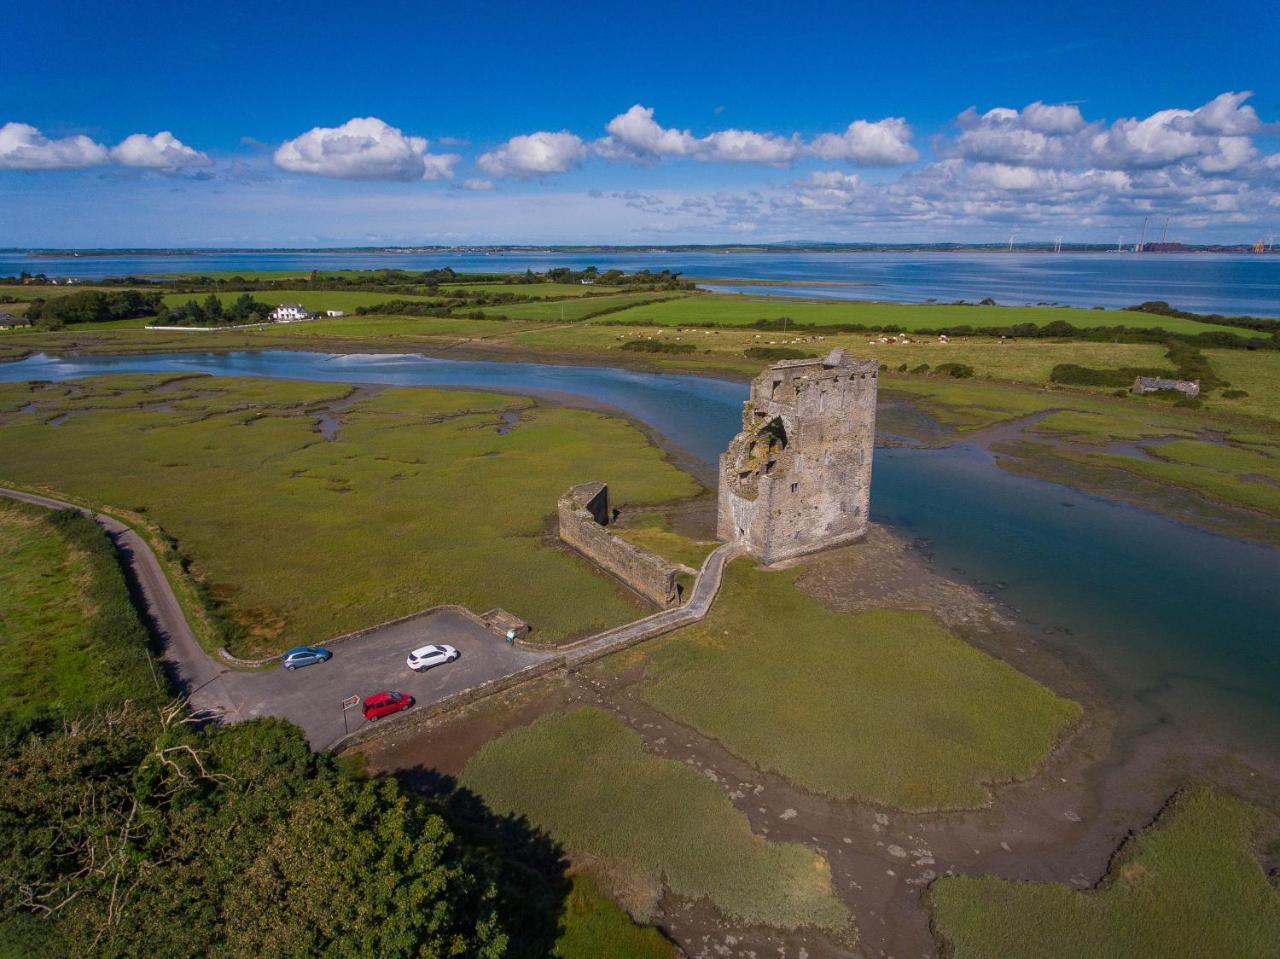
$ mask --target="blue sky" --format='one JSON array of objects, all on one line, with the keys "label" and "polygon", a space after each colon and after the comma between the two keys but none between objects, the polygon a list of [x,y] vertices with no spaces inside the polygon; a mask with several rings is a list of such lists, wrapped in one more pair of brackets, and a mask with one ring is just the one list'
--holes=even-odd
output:
[{"label": "blue sky", "polygon": [[351,3],[46,3],[6,4],[6,59],[0,74],[0,246],[338,245],[342,244],[952,240],[1053,239],[1108,242],[1171,216],[1171,236],[1184,240],[1251,241],[1280,230],[1280,86],[1275,68],[1280,19],[1264,2],[1157,8],[1148,3],[998,4],[700,4],[586,5]]}]

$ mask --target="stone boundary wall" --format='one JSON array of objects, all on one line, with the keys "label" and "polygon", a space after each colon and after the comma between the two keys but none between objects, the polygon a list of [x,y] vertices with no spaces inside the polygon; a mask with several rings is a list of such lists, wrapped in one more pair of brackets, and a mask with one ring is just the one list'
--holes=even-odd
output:
[{"label": "stone boundary wall", "polygon": [[559,535],[561,539],[645,598],[664,609],[678,605],[680,599],[677,584],[678,567],[664,558],[612,535],[606,528],[611,519],[607,484],[596,482],[574,486],[558,500]]}]

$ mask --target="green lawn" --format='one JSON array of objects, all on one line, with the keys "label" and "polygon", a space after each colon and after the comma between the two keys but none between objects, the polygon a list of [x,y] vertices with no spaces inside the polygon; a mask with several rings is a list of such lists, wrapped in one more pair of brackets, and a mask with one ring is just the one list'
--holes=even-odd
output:
[{"label": "green lawn", "polygon": [[892,610],[847,614],[832,612],[793,586],[800,569],[765,573],[738,559],[728,568],[723,589],[706,621],[647,645],[646,698],[669,716],[716,739],[743,759],[817,793],[910,810],[956,809],[981,805],[990,799],[989,785],[1033,776],[1060,737],[1082,715],[1078,704],[1061,698],[1009,666],[962,641],[926,613]]},{"label": "green lawn", "polygon": [[411,317],[368,314],[361,316],[349,316],[274,327],[262,332],[273,337],[353,339],[384,339],[391,341],[407,338],[493,336],[529,328],[529,322],[508,322],[501,320],[478,320],[459,317]]},{"label": "green lawn", "polygon": [[637,925],[618,905],[608,898],[589,875],[579,874],[573,877],[572,885],[561,920],[562,930],[554,947],[553,959],[675,959],[675,948],[656,929]]},{"label": "green lawn", "polygon": [[[699,485],[669,464],[635,427],[603,413],[535,405],[523,398],[452,390],[392,389],[346,409],[336,441],[326,442],[318,432],[315,408],[350,393],[350,386],[249,379],[190,378],[155,391],[165,377],[103,378],[35,389],[23,384],[0,385],[0,411],[35,403],[36,412],[6,414],[0,421],[0,481],[47,487],[89,502],[140,511],[171,535],[247,635],[232,643],[240,653],[260,652],[325,638],[439,603],[462,603],[478,611],[501,605],[531,622],[537,641],[552,642],[633,619],[640,610],[633,599],[583,559],[545,544],[542,534],[560,493],[584,477],[609,476],[619,502],[654,503],[694,495]],[[56,427],[47,421],[68,411],[75,414]]]},{"label": "green lawn", "polygon": [[686,764],[646,754],[639,736],[596,707],[583,707],[543,718],[488,743],[466,766],[460,781],[481,795],[496,812],[521,814],[564,844],[571,854],[588,857],[621,877],[652,904],[664,886],[676,895],[691,899],[706,898],[735,920],[783,928],[820,927],[843,937],[852,937],[852,919],[831,888],[830,866],[818,853],[802,845],[768,841],[754,834],[745,815],[738,811],[719,786]]},{"label": "green lawn", "polygon": [[894,325],[909,330],[960,326],[991,327],[1030,323],[1042,325],[1061,320],[1080,328],[1125,326],[1195,333],[1216,330],[1240,333],[1235,329],[1180,319],[1126,311],[1101,311],[1055,307],[995,307],[901,304],[837,301],[816,301],[746,296],[705,294],[638,307],[602,318],[602,322],[620,321],[659,325],[713,324],[748,325],[761,320],[776,320],[786,316],[796,323],[809,325],[860,324],[868,326]]},{"label": "green lawn", "polygon": [[567,298],[605,296],[618,292],[620,288],[572,283],[539,282],[530,284],[495,282],[463,282],[441,284],[441,291],[454,289],[478,292],[501,293],[509,293],[517,296],[539,298]]},{"label": "green lawn", "polygon": [[648,303],[665,298],[675,298],[682,295],[677,293],[648,292],[586,297],[571,301],[558,301],[501,305],[482,308],[482,312],[488,315],[543,322],[574,322],[625,307]]},{"label": "green lawn", "polygon": [[1019,959],[1201,959],[1205,957],[1255,958],[1280,956],[1280,893],[1257,859],[1252,846],[1264,817],[1258,809],[1223,794],[1203,789],[1180,796],[1156,824],[1127,843],[1113,863],[1106,881],[1096,890],[1076,891],[1062,884],[1009,881],[993,877],[941,878],[929,891],[936,927],[956,959]]},{"label": "green lawn", "polygon": [[91,520],[78,516],[67,516],[0,498],[0,720],[27,721],[43,715],[74,716],[130,698],[148,700],[157,694],[148,659],[147,638],[133,608],[113,550],[105,535]]},{"label": "green lawn", "polygon": [[[308,310],[317,311],[336,309],[351,312],[362,306],[373,306],[395,300],[401,300],[434,303],[442,302],[440,298],[394,293],[356,291],[256,290],[249,293],[255,300],[273,306],[283,303],[298,303]],[[163,302],[171,308],[194,300],[201,303],[210,295],[216,295],[226,307],[245,294],[242,290],[215,293],[179,293],[164,295]]]}]

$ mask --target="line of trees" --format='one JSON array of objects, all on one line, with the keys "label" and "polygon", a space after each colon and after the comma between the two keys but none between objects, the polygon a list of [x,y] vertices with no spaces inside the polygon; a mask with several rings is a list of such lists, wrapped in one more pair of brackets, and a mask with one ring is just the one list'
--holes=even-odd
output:
[{"label": "line of trees", "polygon": [[157,317],[149,326],[189,326],[206,327],[254,324],[268,322],[273,307],[254,299],[252,293],[244,293],[226,307],[217,295],[210,294],[201,302],[193,300],[170,308],[161,303],[157,311]]},{"label": "line of trees", "polygon": [[46,329],[57,329],[67,325],[143,317],[153,315],[162,307],[162,296],[159,292],[133,290],[111,291],[89,290],[32,302],[26,313],[33,322]]}]

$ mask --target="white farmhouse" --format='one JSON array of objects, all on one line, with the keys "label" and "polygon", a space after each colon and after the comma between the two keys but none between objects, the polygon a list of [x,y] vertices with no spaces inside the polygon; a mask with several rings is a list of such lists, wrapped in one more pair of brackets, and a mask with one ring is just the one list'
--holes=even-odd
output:
[{"label": "white farmhouse", "polygon": [[336,318],[344,317],[347,314],[342,310],[331,309],[325,311],[327,317]]},{"label": "white farmhouse", "polygon": [[297,303],[283,303],[271,312],[270,317],[274,322],[296,322],[310,318],[310,313]]}]

